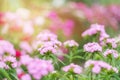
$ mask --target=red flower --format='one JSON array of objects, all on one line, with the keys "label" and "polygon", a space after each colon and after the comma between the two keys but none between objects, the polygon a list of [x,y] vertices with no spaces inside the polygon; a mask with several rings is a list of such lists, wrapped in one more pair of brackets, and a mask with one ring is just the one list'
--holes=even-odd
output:
[{"label": "red flower", "polygon": [[16,50],[16,56],[18,59],[21,55],[21,54],[20,50]]},{"label": "red flower", "polygon": [[25,74],[23,73],[21,73],[17,75],[19,79]]}]

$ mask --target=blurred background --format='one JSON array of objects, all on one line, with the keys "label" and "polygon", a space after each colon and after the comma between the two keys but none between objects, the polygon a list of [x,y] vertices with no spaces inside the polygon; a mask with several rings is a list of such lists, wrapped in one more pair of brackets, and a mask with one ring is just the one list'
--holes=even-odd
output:
[{"label": "blurred background", "polygon": [[1,30],[0,36],[5,39],[12,40],[13,43],[18,43],[20,39],[21,40],[31,40],[37,34],[41,31],[45,29],[48,29],[58,35],[60,40],[63,41],[69,39],[74,39],[79,42],[83,40],[81,38],[81,34],[85,29],[89,28],[90,24],[95,23],[97,23],[105,25],[107,32],[112,36],[116,35],[114,34],[119,34],[120,25],[120,0],[0,0],[0,32]]}]

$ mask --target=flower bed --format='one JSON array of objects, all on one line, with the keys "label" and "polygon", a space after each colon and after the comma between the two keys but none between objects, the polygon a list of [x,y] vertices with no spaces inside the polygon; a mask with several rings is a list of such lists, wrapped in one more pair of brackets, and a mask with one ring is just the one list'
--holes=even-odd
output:
[{"label": "flower bed", "polygon": [[[30,41],[28,40],[22,40],[19,42],[16,41],[16,45],[14,42],[13,44],[9,41],[1,38],[0,43],[0,80],[51,80],[119,80],[120,78],[119,74],[120,66],[120,48],[120,43],[119,36],[114,38],[115,37],[111,38],[106,32],[103,25],[96,24],[92,24],[87,30],[82,33],[82,36],[85,40],[89,39],[90,41],[84,44],[83,47],[80,47],[81,44],[79,44],[74,40],[69,40],[62,42],[59,40],[57,35],[48,30],[44,30],[42,31],[35,37]],[[17,43],[17,48],[16,46]]]}]

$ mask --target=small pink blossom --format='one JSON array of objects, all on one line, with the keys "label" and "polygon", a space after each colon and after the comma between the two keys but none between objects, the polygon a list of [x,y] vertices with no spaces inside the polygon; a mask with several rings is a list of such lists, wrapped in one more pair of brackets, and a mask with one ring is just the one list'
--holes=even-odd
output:
[{"label": "small pink blossom", "polygon": [[4,55],[5,53],[9,53],[7,54],[15,56],[15,50],[13,44],[12,44],[8,41],[4,40],[0,40],[0,55]]},{"label": "small pink blossom", "polygon": [[101,67],[99,66],[95,66],[92,68],[92,72],[98,74],[101,72]]},{"label": "small pink blossom", "polygon": [[19,65],[18,64],[16,58],[12,56],[7,56],[4,58],[4,62],[10,62],[12,67],[15,68]]},{"label": "small pink blossom", "polygon": [[67,41],[66,41],[63,43],[65,47],[73,47],[77,46],[78,48],[79,44],[73,40],[69,40]]},{"label": "small pink blossom", "polygon": [[106,39],[106,44],[109,44],[113,47],[111,48],[116,48],[117,46],[116,40],[113,38],[110,38]]},{"label": "small pink blossom", "polygon": [[[49,73],[52,73],[54,70],[54,68],[51,61],[49,60],[41,60],[36,58],[34,59],[29,63],[27,67],[28,71],[35,79],[39,79],[43,76],[45,76]],[[36,65],[37,65],[37,66],[36,67]]]},{"label": "small pink blossom", "polygon": [[79,66],[73,63],[71,63],[71,64],[62,68],[63,71],[67,72],[71,70],[75,73],[78,74],[82,73],[82,67]]},{"label": "small pink blossom", "polygon": [[24,65],[28,65],[32,60],[32,58],[28,55],[22,55],[20,58],[20,63]]},{"label": "small pink blossom", "polygon": [[55,48],[51,46],[47,46],[49,47],[44,47],[37,49],[41,52],[39,53],[42,54],[42,55],[48,52],[50,52],[54,54],[57,52]]},{"label": "small pink blossom", "polygon": [[96,24],[92,24],[89,29],[88,29],[84,32],[82,34],[83,37],[87,36],[91,36],[98,33],[99,31],[100,33],[104,32],[104,26],[102,25]]},{"label": "small pink blossom", "polygon": [[88,43],[84,45],[84,51],[91,52],[92,53],[97,51],[101,52],[102,51],[102,47],[97,43],[95,42],[91,42],[93,43]]},{"label": "small pink blossom", "polygon": [[114,58],[118,58],[119,56],[117,51],[112,49],[107,49],[104,53],[103,55],[106,57],[111,54]]},{"label": "small pink blossom", "polygon": [[29,74],[24,74],[23,76],[22,74],[21,80],[32,80]]},{"label": "small pink blossom", "polygon": [[92,72],[96,74],[98,74],[103,70],[101,69],[106,69],[108,71],[112,71],[116,73],[118,73],[118,69],[117,68],[112,66],[107,63],[102,61],[92,60],[88,60],[85,64],[85,68],[91,67],[92,68]]},{"label": "small pink blossom", "polygon": [[1,61],[0,62],[0,68],[5,68],[7,66],[5,62]]},{"label": "small pink blossom", "polygon": [[20,48],[23,50],[21,51],[25,51],[27,53],[32,53],[33,50],[29,43],[25,41],[22,41],[20,44]]},{"label": "small pink blossom", "polygon": [[57,36],[53,33],[48,30],[43,30],[45,31],[40,32],[37,37],[37,39],[43,41],[47,41],[56,40],[57,38]]}]

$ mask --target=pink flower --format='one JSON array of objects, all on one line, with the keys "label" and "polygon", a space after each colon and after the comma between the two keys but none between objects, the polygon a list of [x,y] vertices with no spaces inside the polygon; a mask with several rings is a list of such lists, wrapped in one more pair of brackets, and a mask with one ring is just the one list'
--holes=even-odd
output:
[{"label": "pink flower", "polygon": [[39,53],[42,54],[42,55],[48,52],[50,52],[54,54],[57,52],[55,48],[51,46],[46,47],[48,46],[37,49],[41,52]]},{"label": "pink flower", "polygon": [[101,67],[99,66],[95,66],[92,68],[92,72],[98,74],[101,72]]},{"label": "pink flower", "polygon": [[102,41],[108,38],[109,38],[109,36],[104,30],[100,35],[99,41]]},{"label": "pink flower", "polygon": [[117,46],[116,40],[113,38],[110,38],[106,39],[106,44],[109,44],[113,47],[111,48],[116,48]]},{"label": "pink flower", "polygon": [[22,74],[21,80],[32,80],[29,74],[24,74],[23,76]]},{"label": "pink flower", "polygon": [[106,69],[108,71],[112,71],[116,73],[118,73],[118,69],[115,67],[113,67],[107,63],[102,61],[99,61],[95,60],[97,61],[93,60],[88,60],[85,64],[85,68],[91,67],[92,68],[92,72],[96,74],[100,73],[103,69]]},{"label": "pink flower", "polygon": [[22,55],[20,58],[20,63],[24,65],[28,65],[32,60],[32,58],[30,56],[26,55]]},{"label": "pink flower", "polygon": [[32,35],[34,32],[33,23],[30,21],[28,21],[24,23],[23,26],[23,32],[28,35]]},{"label": "pink flower", "polygon": [[94,52],[98,51],[101,52],[102,51],[102,47],[97,43],[95,42],[91,42],[93,43],[88,43],[84,45],[84,51],[93,53]]},{"label": "pink flower", "polygon": [[7,67],[6,63],[2,61],[0,61],[0,68],[4,68]]},{"label": "pink flower", "polygon": [[54,54],[58,53],[57,52],[58,49],[59,51],[59,49],[62,44],[61,42],[57,40],[52,40],[54,41],[41,42],[41,45],[39,49],[38,47],[38,51],[40,51],[40,54],[44,55],[42,54],[49,52],[50,52]]},{"label": "pink flower", "polygon": [[67,41],[66,41],[63,43],[65,47],[73,47],[77,46],[78,48],[79,44],[73,40],[69,40]]},{"label": "pink flower", "polygon": [[57,36],[48,30],[43,30],[45,31],[40,32],[37,37],[37,40],[46,41],[57,40]]},{"label": "pink flower", "polygon": [[4,62],[7,62],[5,63],[10,62],[12,67],[15,68],[19,65],[18,64],[16,58],[12,56],[7,56],[4,58]]},{"label": "pink flower", "polygon": [[71,64],[62,68],[63,71],[67,72],[72,70],[74,73],[78,74],[82,73],[82,67],[79,66],[73,63],[71,63]]},{"label": "pink flower", "polygon": [[106,57],[111,54],[114,58],[118,58],[119,56],[117,51],[112,49],[107,49],[104,53],[103,55]]},{"label": "pink flower", "polygon": [[100,33],[104,32],[104,26],[102,25],[96,24],[92,24],[89,29],[88,29],[84,32],[82,34],[83,37],[87,36],[91,36],[98,33],[99,31]]},{"label": "pink flower", "polygon": [[[52,73],[54,70],[54,68],[51,61],[49,60],[41,60],[36,58],[34,59],[29,63],[27,67],[28,71],[35,79],[39,79],[43,76],[47,75],[48,73]],[[37,65],[37,66],[36,67],[36,65]]]},{"label": "pink flower", "polygon": [[4,55],[5,53],[9,53],[9,55],[11,55],[15,56],[15,50],[13,45],[9,42],[4,40],[0,40],[0,55]]},{"label": "pink flower", "polygon": [[33,50],[29,43],[25,41],[24,41],[20,43],[20,49],[21,47],[22,51],[25,51],[27,53],[32,53]]},{"label": "pink flower", "polygon": [[99,38],[100,42],[109,37],[109,35],[105,32],[104,25],[94,24],[92,24],[89,29],[88,29],[84,32],[82,34],[83,37],[87,36],[91,36],[96,34],[99,33]]}]

